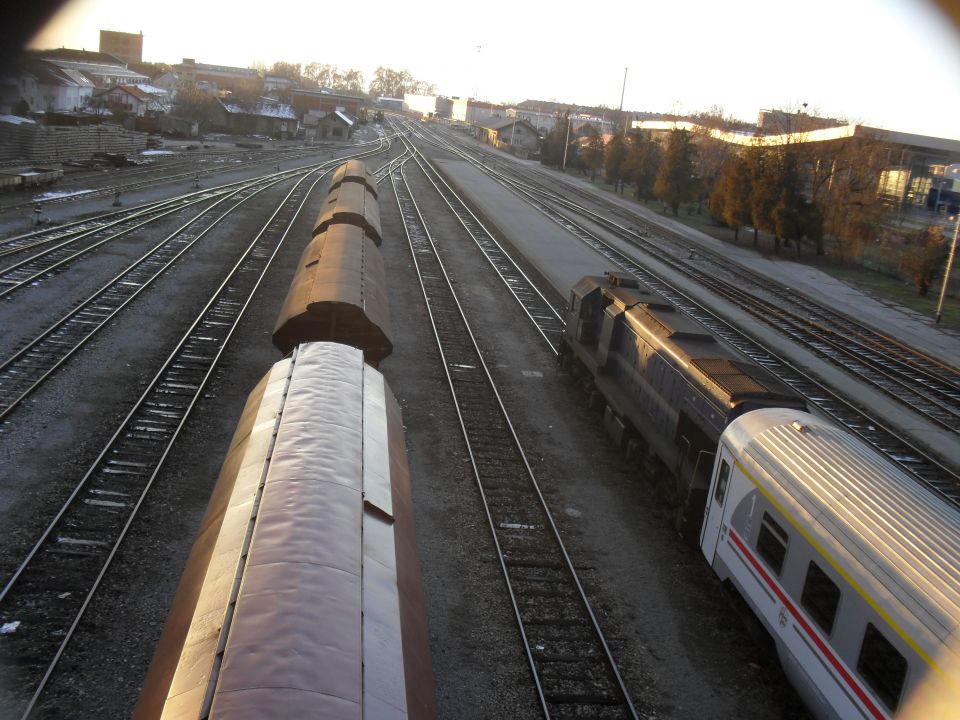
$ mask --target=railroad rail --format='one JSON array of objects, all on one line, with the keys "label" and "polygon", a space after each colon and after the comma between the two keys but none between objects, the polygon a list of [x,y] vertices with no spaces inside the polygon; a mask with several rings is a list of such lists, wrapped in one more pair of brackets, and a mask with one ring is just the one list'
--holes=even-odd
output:
[{"label": "railroad rail", "polygon": [[21,710],[23,719],[30,715],[59,662],[180,432],[201,395],[236,327],[289,230],[316,185],[336,162],[305,172],[257,234],[91,466],[0,592],[0,619],[21,622],[21,631],[0,637],[0,673],[4,678],[0,705]]},{"label": "railroad rail", "polygon": [[514,298],[542,336],[552,353],[557,354],[564,327],[563,314],[546,298],[539,288],[520,267],[490,231],[420,152],[410,143],[413,158],[436,191],[481,251]]},{"label": "railroad rail", "polygon": [[548,718],[636,718],[636,712],[613,658],[490,375],[404,175],[404,165],[391,176],[412,255],[490,528],[544,716]]},{"label": "railroad rail", "polygon": [[[271,177],[233,190],[187,221],[102,287],[0,365],[0,421],[6,419],[14,409],[52,373],[84,345],[200,240],[240,206],[265,190],[283,181],[288,177]],[[220,205],[233,201],[227,209],[221,210]],[[5,428],[0,424],[0,434]]]},{"label": "railroad rail", "polygon": [[[880,376],[875,379],[878,389],[906,405],[916,408],[918,399],[926,409],[931,421],[951,431],[958,431],[957,414],[960,410],[960,370],[915,349],[813,299],[806,297],[747,268],[738,266],[734,281],[725,282],[716,276],[729,273],[730,259],[707,248],[696,248],[693,259],[690,255],[689,241],[630,212],[622,206],[573,186],[565,185],[561,195],[538,186],[520,184],[522,188],[594,221],[623,240],[657,257],[661,262],[724,295],[729,295],[748,312],[793,338],[802,335],[808,348],[840,365],[853,364],[855,372],[865,364],[872,365]],[[608,217],[569,200],[570,193],[583,197],[632,224],[629,228],[612,221]],[[771,298],[772,302],[761,301],[752,293],[742,292],[744,278]],[[512,172],[532,183],[544,182],[544,173],[528,173],[513,167]],[[494,174],[482,162],[478,163],[468,155],[466,159],[489,174]],[[672,245],[672,255],[664,256],[664,239]],[[702,268],[703,260],[711,263],[713,271],[707,272]],[[501,174],[502,180],[513,185],[517,182]],[[656,245],[647,241],[650,234],[656,234]],[[640,232],[633,224],[641,225],[644,229]],[[838,360],[842,354],[849,360]]]},{"label": "railroad rail", "polygon": [[[124,193],[147,187],[197,178],[207,178],[215,174],[298,158],[312,153],[304,153],[302,147],[294,151],[264,153],[253,157],[249,151],[245,151],[247,158],[243,160],[238,160],[229,164],[202,168],[194,166],[188,171],[154,176],[139,180],[129,181],[122,179],[121,183],[75,191],[68,194],[49,197],[35,196],[30,199],[4,206],[4,212],[34,207],[38,204],[42,206],[60,204],[100,197],[108,197],[119,192]],[[139,171],[144,174],[167,172],[176,168],[158,166],[146,168]],[[228,155],[221,155],[226,159],[230,159]],[[70,178],[74,181],[80,178]]]},{"label": "railroad rail", "polygon": [[844,425],[887,456],[917,480],[955,506],[960,507],[960,478],[957,473],[904,438],[903,433],[880,422],[782,357],[711,312],[677,288],[556,208],[554,204],[559,203],[571,211],[587,215],[593,221],[655,257],[660,262],[689,275],[688,268],[681,262],[673,261],[639,233],[616,224],[601,215],[537,188],[527,188],[516,180],[492,173],[490,168],[462,153],[477,168],[489,174],[522,197],[537,210],[552,220],[621,269],[630,273],[666,297],[679,308],[706,326],[709,330],[748,357],[777,375],[838,423]]}]

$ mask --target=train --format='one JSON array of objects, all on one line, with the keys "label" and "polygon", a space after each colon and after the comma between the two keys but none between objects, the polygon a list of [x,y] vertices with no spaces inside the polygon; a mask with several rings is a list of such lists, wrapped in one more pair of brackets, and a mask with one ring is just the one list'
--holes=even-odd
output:
[{"label": "train", "polygon": [[[378,243],[370,235],[370,190],[350,179],[328,193],[339,197],[340,212],[309,240],[277,321],[273,341],[284,355],[249,395],[169,613],[134,712],[135,719],[168,718],[375,717],[432,720],[436,717],[436,690],[433,678],[422,579],[416,545],[411,490],[400,407],[376,364],[390,353],[389,315]],[[359,209],[345,205],[344,188],[354,185],[363,189]],[[363,293],[345,287],[362,283]]]},{"label": "train", "polygon": [[833,423],[808,412],[802,400],[764,370],[722,346],[700,324],[678,311],[661,295],[624,273],[584,277],[572,290],[560,350],[561,365],[587,381],[593,406],[602,406],[609,435],[634,459],[657,459],[673,478],[668,498],[678,506],[677,528],[694,541],[725,589],[759,623],[788,679],[813,715],[822,720],[960,718],[960,514],[858,438]]},{"label": "train", "polygon": [[790,407],[805,410],[804,400],[773,374],[735,354],[692,318],[677,310],[664,296],[649,288],[627,273],[610,272],[603,276],[585,276],[571,290],[559,355],[561,365],[587,378],[593,390],[592,404],[604,404],[604,423],[617,444],[625,449],[631,459],[647,456],[664,464],[676,484],[664,490],[671,503],[677,507],[676,528],[693,541],[700,528],[713,456],[724,428],[739,415],[763,407]]},{"label": "train", "polygon": [[27,167],[29,168],[7,168],[0,170],[0,192],[9,192],[52,184],[63,177],[63,170],[58,168]]}]

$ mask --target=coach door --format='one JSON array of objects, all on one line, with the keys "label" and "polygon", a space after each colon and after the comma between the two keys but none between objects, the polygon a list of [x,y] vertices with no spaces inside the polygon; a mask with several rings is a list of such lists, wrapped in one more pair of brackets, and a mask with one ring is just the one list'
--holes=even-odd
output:
[{"label": "coach door", "polygon": [[724,512],[723,510],[729,488],[732,460],[728,450],[721,445],[718,460],[714,468],[714,475],[711,481],[700,541],[702,550],[708,561],[712,565],[723,521]]}]

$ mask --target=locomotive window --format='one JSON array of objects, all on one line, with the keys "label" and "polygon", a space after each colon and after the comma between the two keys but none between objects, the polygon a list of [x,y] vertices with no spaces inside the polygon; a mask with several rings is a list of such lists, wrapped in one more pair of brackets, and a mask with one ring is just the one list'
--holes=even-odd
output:
[{"label": "locomotive window", "polygon": [[715,500],[718,505],[722,506],[724,501],[728,483],[730,470],[729,466],[725,460],[722,460],[718,476],[717,485],[715,495]]},{"label": "locomotive window", "polygon": [[868,623],[857,664],[857,671],[887,708],[893,713],[897,708],[906,678],[907,662],[904,657],[873,624]]},{"label": "locomotive window", "polygon": [[810,562],[802,592],[801,601],[802,606],[807,610],[811,617],[827,635],[831,634],[840,598],[840,591],[838,587],[815,562]]},{"label": "locomotive window", "polygon": [[771,569],[779,576],[782,569],[788,542],[788,534],[766,511],[763,515],[757,543],[757,551]]}]

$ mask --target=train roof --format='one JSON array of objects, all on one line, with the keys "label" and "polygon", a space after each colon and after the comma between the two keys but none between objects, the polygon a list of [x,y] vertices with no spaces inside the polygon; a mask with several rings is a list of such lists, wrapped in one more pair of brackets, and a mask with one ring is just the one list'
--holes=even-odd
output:
[{"label": "train roof", "polygon": [[363,350],[367,361],[376,364],[392,352],[391,328],[385,269],[382,257],[375,244],[359,227],[352,225],[332,225],[325,231],[315,236],[302,253],[297,270],[277,320],[273,333],[273,342],[285,354],[298,344],[310,341],[330,341],[341,342]]},{"label": "train roof", "polygon": [[376,178],[365,163],[358,159],[351,159],[336,168],[331,177],[330,186],[330,191],[340,187],[343,182],[354,182],[362,184],[373,194],[375,198],[378,197],[378,192]]},{"label": "train roof", "polygon": [[382,232],[377,198],[361,183],[348,182],[342,184],[328,194],[316,221],[313,231],[313,236],[324,231],[332,224],[353,224],[359,226],[380,246],[382,239]]},{"label": "train roof", "polygon": [[736,403],[749,398],[763,398],[767,401],[803,406],[802,401],[794,391],[770,372],[746,359],[723,343],[719,342],[702,324],[685,313],[676,309],[668,299],[630,275],[623,273],[609,273],[605,276],[590,276],[582,278],[573,288],[574,295],[584,297],[595,291],[600,291],[623,311],[625,320],[638,334],[657,343],[693,374],[701,376],[704,385],[710,387],[715,394],[729,403]]},{"label": "train roof", "polygon": [[302,344],[292,357],[276,363],[249,397],[172,606],[134,715],[138,718],[392,717],[435,718],[434,690],[400,408],[382,375],[365,364],[359,350],[333,343]]},{"label": "train roof", "polygon": [[759,410],[745,414],[729,425],[722,438],[738,458],[748,463],[753,473],[759,469],[769,482],[767,488],[777,500],[798,505],[815,521],[812,534],[827,547],[837,542],[861,565],[844,568],[858,582],[890,593],[944,643],[955,642],[960,621],[960,513],[856,437],[832,423],[800,411],[780,408]]}]

